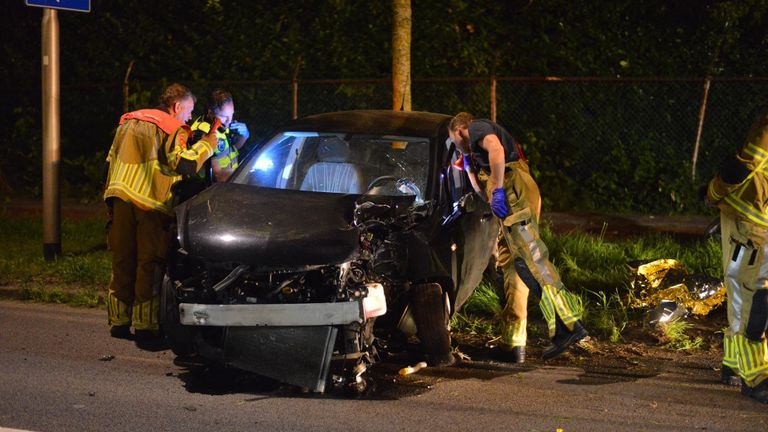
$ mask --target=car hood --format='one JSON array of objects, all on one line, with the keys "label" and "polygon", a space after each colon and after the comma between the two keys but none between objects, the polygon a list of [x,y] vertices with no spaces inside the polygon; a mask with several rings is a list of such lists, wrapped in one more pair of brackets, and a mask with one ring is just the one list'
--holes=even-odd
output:
[{"label": "car hood", "polygon": [[208,261],[245,263],[258,267],[284,267],[339,264],[351,260],[359,253],[359,230],[352,225],[355,202],[361,195],[337,194],[264,188],[230,183],[219,183],[207,189],[176,208],[179,240],[181,246],[188,254]]}]

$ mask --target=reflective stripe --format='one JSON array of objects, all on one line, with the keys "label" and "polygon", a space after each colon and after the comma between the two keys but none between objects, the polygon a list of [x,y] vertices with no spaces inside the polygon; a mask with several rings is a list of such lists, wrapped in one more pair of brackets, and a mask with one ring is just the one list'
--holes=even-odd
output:
[{"label": "reflective stripe", "polygon": [[509,347],[520,346],[525,346],[527,338],[527,319],[522,319],[509,323],[502,323],[501,334],[501,344]]},{"label": "reflective stripe", "polygon": [[159,306],[159,297],[153,297],[153,298],[142,303],[135,303],[132,308],[133,310],[132,319],[134,328],[138,330],[158,330],[159,328],[158,322]]},{"label": "reflective stripe", "polygon": [[231,161],[231,158],[224,156],[226,157],[222,157],[218,158],[217,159],[221,168],[225,168],[229,166]]},{"label": "reflective stripe", "polygon": [[765,339],[757,342],[752,341],[741,335],[733,335],[733,345],[735,349],[735,354],[738,360],[738,367],[740,376],[744,379],[749,386],[754,386],[768,378],[768,346]]},{"label": "reflective stripe", "polygon": [[124,193],[130,197],[130,199],[134,200],[145,208],[149,208],[158,209],[167,207],[167,204],[152,199],[145,196],[139,195],[134,192],[131,188],[126,185],[116,182],[112,182],[108,185],[108,189],[118,190]]},{"label": "reflective stripe", "polygon": [[768,216],[758,210],[748,203],[742,200],[740,197],[742,191],[738,194],[734,195],[734,194],[726,196],[724,200],[736,210],[752,221],[763,226],[768,226]]},{"label": "reflective stripe", "polygon": [[743,152],[753,157],[755,161],[759,163],[765,160],[768,156],[768,151],[759,147],[753,144],[749,143],[744,147]]},{"label": "reflective stripe", "polygon": [[733,337],[726,335],[723,340],[723,347],[724,355],[723,359],[722,364],[729,367],[734,370],[738,370],[738,360],[736,355],[736,351],[734,346]]},{"label": "reflective stripe", "polygon": [[716,193],[716,189],[714,186],[714,182],[710,182],[708,186],[708,193],[712,200],[716,202],[721,200],[724,197],[721,195]]},{"label": "reflective stripe", "polygon": [[112,292],[109,292],[107,296],[108,320],[110,325],[116,326],[131,325],[131,307],[128,305],[122,302],[114,296]]}]

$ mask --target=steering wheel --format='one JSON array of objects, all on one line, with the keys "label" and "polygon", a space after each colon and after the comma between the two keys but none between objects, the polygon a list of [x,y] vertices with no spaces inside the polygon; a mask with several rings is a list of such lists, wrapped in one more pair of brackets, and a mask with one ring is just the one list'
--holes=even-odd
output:
[{"label": "steering wheel", "polygon": [[400,178],[395,176],[389,175],[385,175],[376,178],[371,181],[367,187],[367,190],[370,190],[379,185],[386,182],[395,182]]},{"label": "steering wheel", "polygon": [[409,195],[414,195],[416,198],[416,202],[421,202],[422,200],[421,192],[416,184],[410,178],[402,178],[390,175],[384,175],[376,178],[369,183],[367,191],[371,191],[376,187],[388,182],[394,182],[394,186],[396,194]]}]

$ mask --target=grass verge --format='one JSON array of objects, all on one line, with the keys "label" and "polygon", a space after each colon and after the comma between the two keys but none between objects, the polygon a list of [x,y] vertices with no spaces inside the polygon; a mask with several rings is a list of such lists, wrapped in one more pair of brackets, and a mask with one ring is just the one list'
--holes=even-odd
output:
[{"label": "grass verge", "polygon": [[16,298],[27,300],[54,303],[64,303],[79,306],[97,306],[100,302],[105,288],[109,281],[111,268],[110,256],[106,249],[106,236],[104,228],[104,220],[97,218],[86,219],[75,221],[64,219],[61,226],[62,255],[52,262],[45,261],[42,254],[42,217],[18,218],[0,216],[0,286],[16,287]]},{"label": "grass verge", "polygon": [[[550,258],[557,268],[567,289],[581,300],[583,311],[582,319],[592,335],[604,340],[618,342],[622,340],[622,334],[630,322],[643,319],[644,311],[628,308],[634,294],[631,287],[632,276],[627,265],[629,261],[668,258],[679,260],[691,273],[699,273],[722,278],[720,244],[716,238],[680,241],[669,235],[657,234],[617,241],[606,241],[603,236],[577,232],[563,235],[554,235],[548,225],[544,223],[541,234],[550,251]],[[485,334],[490,338],[498,336],[495,323],[501,310],[500,299],[486,278],[452,321],[453,329]],[[665,348],[677,350],[684,349],[693,349],[701,346],[701,338],[686,339],[685,333],[690,327],[682,321],[668,326],[662,343]],[[537,303],[531,298],[528,307],[530,321],[542,318]]]}]

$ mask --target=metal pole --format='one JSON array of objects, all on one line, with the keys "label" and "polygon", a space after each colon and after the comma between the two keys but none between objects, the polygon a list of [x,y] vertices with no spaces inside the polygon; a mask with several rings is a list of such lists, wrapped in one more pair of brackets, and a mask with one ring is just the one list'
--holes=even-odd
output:
[{"label": "metal pole", "polygon": [[61,255],[60,196],[59,182],[60,178],[60,113],[59,24],[56,10],[46,8],[43,13],[42,24],[42,72],[43,142],[42,156],[43,202],[43,254],[46,261],[52,261]]},{"label": "metal pole", "polygon": [[705,81],[703,95],[699,114],[697,132],[694,149],[692,157],[692,180],[695,181],[696,173],[696,169],[700,143],[708,98],[709,91],[711,82],[711,78],[708,77]]},{"label": "metal pole", "polygon": [[302,58],[303,57],[299,56],[296,63],[293,74],[291,83],[292,101],[292,119],[298,119],[298,78],[299,70],[302,62]]},{"label": "metal pole", "polygon": [[128,67],[124,78],[123,85],[123,112],[125,113],[129,112],[129,100],[128,102],[129,94],[129,77],[131,73],[134,64],[134,60],[131,60]]},{"label": "metal pole", "polygon": [[497,81],[495,76],[492,76],[490,86],[490,121],[496,122],[497,113],[496,94],[496,89]]}]

